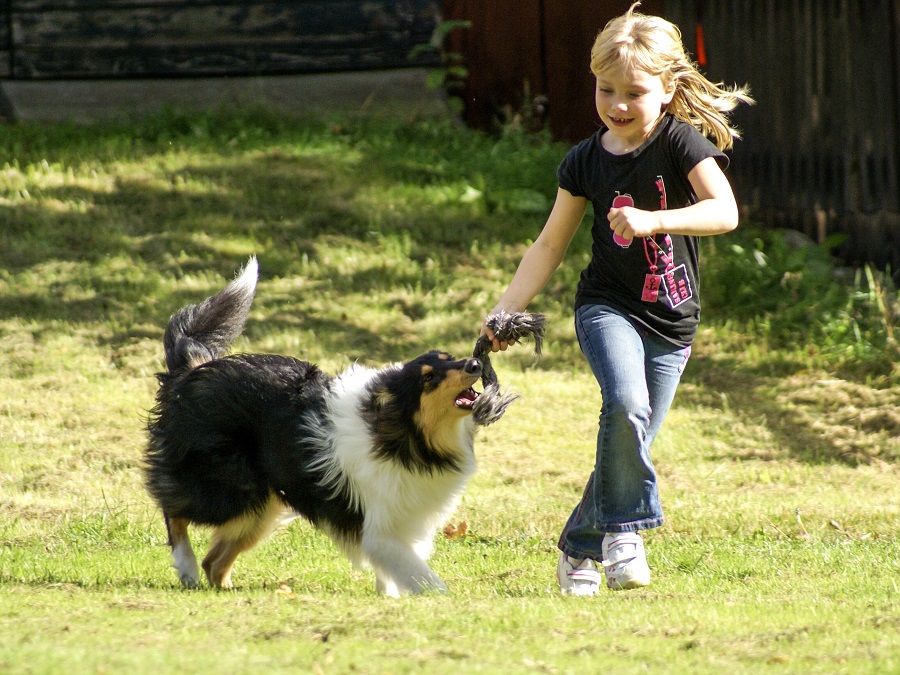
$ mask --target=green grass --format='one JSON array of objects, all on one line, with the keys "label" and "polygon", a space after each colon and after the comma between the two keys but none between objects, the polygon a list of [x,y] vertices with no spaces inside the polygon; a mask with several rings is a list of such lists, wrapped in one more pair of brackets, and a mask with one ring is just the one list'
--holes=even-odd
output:
[{"label": "green grass", "polygon": [[183,591],[170,566],[162,518],[141,486],[140,460],[166,319],[176,308],[215,292],[254,253],[261,259],[261,286],[239,349],[291,353],[335,371],[358,359],[376,365],[440,347],[461,355],[471,350],[481,321],[540,228],[555,190],[555,166],[567,149],[539,136],[486,137],[442,121],[356,118],[294,120],[247,112],[188,116],[170,113],[126,126],[13,125],[0,128],[0,613],[0,671],[13,673],[176,672],[466,673],[470,672],[879,673],[900,671],[900,490],[900,355],[896,341],[899,296],[887,277],[869,269],[839,274],[822,247],[791,248],[779,235],[746,225],[736,233],[703,242],[705,319],[673,410],[653,450],[668,523],[646,535],[654,582],[646,589],[585,599],[559,597],[555,586],[556,538],[590,471],[600,392],[581,359],[569,316],[572,292],[591,245],[584,225],[564,264],[532,307],[550,317],[544,358],[535,366],[526,348],[494,358],[501,382],[523,394],[501,422],[480,432],[476,449],[480,467],[453,521],[469,525],[465,538],[438,537],[433,566],[451,587],[451,594],[392,600],[376,596],[371,572],[353,570],[326,538],[299,520],[238,560],[233,592]]}]

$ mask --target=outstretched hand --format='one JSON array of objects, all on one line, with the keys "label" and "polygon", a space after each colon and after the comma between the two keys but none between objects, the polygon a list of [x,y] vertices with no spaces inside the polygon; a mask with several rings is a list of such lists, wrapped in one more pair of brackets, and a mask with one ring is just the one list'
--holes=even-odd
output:
[{"label": "outstretched hand", "polygon": [[485,391],[477,398],[474,407],[475,423],[485,427],[502,417],[506,409],[519,396],[509,393],[501,394],[496,373],[490,361],[489,353],[504,350],[510,345],[527,338],[533,339],[535,356],[540,356],[544,330],[545,318],[543,314],[523,313],[509,313],[503,311],[489,315],[486,319],[472,355],[482,362],[482,383]]},{"label": "outstretched hand", "polygon": [[545,320],[545,316],[541,314],[523,312],[511,313],[502,311],[488,315],[482,327],[482,332],[476,343],[473,356],[481,360],[483,364],[483,372],[482,379],[485,384],[496,383],[496,377],[490,364],[489,353],[506,350],[508,346],[524,339],[531,338],[534,342],[534,351],[537,357],[541,352]]}]

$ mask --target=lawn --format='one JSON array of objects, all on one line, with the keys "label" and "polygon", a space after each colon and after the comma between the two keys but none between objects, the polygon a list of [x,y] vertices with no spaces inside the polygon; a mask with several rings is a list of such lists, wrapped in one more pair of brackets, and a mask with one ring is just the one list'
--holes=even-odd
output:
[{"label": "lawn", "polygon": [[646,536],[653,585],[589,599],[559,597],[554,577],[557,537],[590,472],[600,393],[581,358],[571,322],[571,297],[591,245],[585,224],[560,269],[531,308],[549,315],[543,358],[536,364],[526,348],[493,358],[501,383],[523,395],[499,423],[480,431],[475,448],[480,467],[451,524],[467,524],[466,536],[438,535],[433,567],[451,588],[448,594],[394,600],[376,596],[372,572],[352,569],[325,537],[298,520],[237,561],[234,591],[183,591],[171,566],[161,514],[143,490],[140,467],[146,420],[162,365],[162,332],[169,314],[216,291],[255,253],[262,265],[259,292],[238,349],[291,354],[336,372],[355,361],[378,365],[439,347],[460,356],[472,351],[480,324],[543,223],[555,190],[555,167],[568,148],[540,135],[485,136],[441,120],[355,117],[291,119],[249,111],[185,116],[172,112],[128,125],[73,126],[18,124],[0,127],[0,619],[0,671],[13,673],[306,672],[320,673],[637,672],[680,673],[900,673],[900,355],[897,338],[900,296],[887,275],[871,269],[843,270],[830,259],[828,245],[799,246],[748,221],[735,233],[703,241],[705,316],[679,394],[654,449],[667,523]]}]

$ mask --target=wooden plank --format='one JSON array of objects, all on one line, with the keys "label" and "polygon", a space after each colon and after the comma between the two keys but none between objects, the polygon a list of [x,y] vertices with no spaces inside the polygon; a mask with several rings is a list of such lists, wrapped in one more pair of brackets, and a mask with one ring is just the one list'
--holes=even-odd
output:
[{"label": "wooden plank", "polygon": [[347,0],[317,3],[283,1],[253,4],[183,4],[166,8],[135,6],[79,11],[68,9],[13,13],[12,41],[15,52],[14,77],[22,78],[201,75],[293,73],[425,65],[431,62],[426,57],[412,62],[407,57],[412,46],[429,40],[437,19],[437,3],[421,0],[413,5],[394,2],[353,2]]},{"label": "wooden plank", "polygon": [[345,45],[325,48],[315,45],[298,45],[293,43],[280,49],[278,45],[269,45],[269,49],[262,51],[255,48],[242,49],[224,45],[211,45],[191,48],[170,48],[144,49],[137,52],[124,53],[120,50],[92,50],[88,53],[72,50],[66,53],[42,51],[17,50],[14,77],[18,79],[51,79],[125,77],[150,77],[232,75],[295,74],[407,67],[411,64],[404,59],[407,50],[390,45],[378,45],[369,43],[364,47],[354,49]]},{"label": "wooden plank", "polygon": [[10,19],[11,13],[9,0],[0,0],[0,78],[7,78],[11,76],[11,61],[12,57],[11,44],[11,39],[9,29]]},{"label": "wooden plank", "polygon": [[[263,5],[272,4],[267,0],[251,0],[244,2],[237,0],[14,0],[16,11],[23,12],[42,12],[66,9],[81,11],[111,10],[122,10],[140,8],[154,8],[161,9],[175,7],[222,5]],[[296,4],[314,4],[320,0],[296,0]]]},{"label": "wooden plank", "polygon": [[519,112],[525,103],[526,87],[531,98],[546,92],[541,60],[541,42],[539,0],[445,0],[443,17],[447,20],[466,20],[471,22],[471,28],[454,30],[447,43],[451,50],[462,54],[469,71],[461,93],[465,104],[464,117],[469,125],[483,129],[493,129],[507,112]]},{"label": "wooden plank", "polygon": [[[16,12],[29,13],[65,10],[89,12],[102,10],[123,11],[138,9],[155,9],[159,10],[177,8],[201,7],[205,6],[264,7],[280,4],[287,4],[296,6],[305,5],[314,8],[341,2],[343,0],[287,0],[283,2],[276,0],[6,0],[6,4],[13,5]],[[415,7],[427,4],[417,0],[358,0],[357,5],[369,5],[382,7],[389,11],[399,10],[404,12],[415,11]]]},{"label": "wooden plank", "polygon": [[404,13],[392,2],[370,3],[348,0],[317,3],[298,3],[282,0],[263,4],[235,5],[221,3],[170,7],[134,7],[85,11],[65,10],[13,11],[14,41],[17,46],[54,40],[64,45],[94,44],[105,47],[116,46],[122,47],[149,44],[175,44],[215,41],[221,36],[228,42],[281,40],[301,36],[351,36],[357,39],[382,35],[404,42],[430,37],[437,9],[435,3],[420,2],[416,13]]},{"label": "wooden plank", "polygon": [[[590,52],[596,37],[609,20],[626,12],[631,4],[631,0],[610,0],[600,3],[595,0],[569,0],[565,2],[544,2],[544,55],[547,87],[546,92],[549,100],[550,124],[554,137],[575,142],[590,135],[597,130],[599,123],[594,101],[595,80],[590,68]],[[662,2],[658,0],[645,0],[638,10],[645,14],[662,14]]]}]

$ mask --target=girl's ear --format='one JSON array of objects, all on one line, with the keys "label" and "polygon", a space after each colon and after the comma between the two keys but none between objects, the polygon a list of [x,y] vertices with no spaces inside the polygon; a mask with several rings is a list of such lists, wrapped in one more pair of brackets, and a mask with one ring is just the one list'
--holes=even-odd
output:
[{"label": "girl's ear", "polygon": [[664,91],[664,95],[662,101],[663,108],[667,107],[671,102],[675,94],[676,88],[675,80],[673,79],[668,82],[665,87]]},{"label": "girl's ear", "polygon": [[667,85],[665,87],[663,96],[661,100],[660,111],[662,114],[666,111],[674,96],[675,92],[675,85],[674,80]]}]

